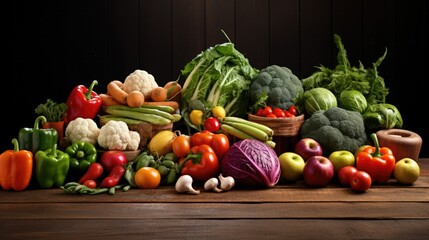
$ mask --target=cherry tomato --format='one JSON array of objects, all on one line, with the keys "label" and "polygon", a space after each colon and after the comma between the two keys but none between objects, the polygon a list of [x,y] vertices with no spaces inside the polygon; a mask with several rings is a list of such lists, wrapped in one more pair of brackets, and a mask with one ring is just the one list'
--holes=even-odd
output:
[{"label": "cherry tomato", "polygon": [[364,171],[359,170],[357,171],[351,175],[350,180],[350,186],[352,190],[359,192],[363,192],[367,191],[370,187],[372,183],[372,181],[371,177],[368,173]]},{"label": "cherry tomato", "polygon": [[289,112],[295,116],[299,113],[298,112],[295,105],[290,105],[292,106],[289,106],[288,110],[287,108],[288,112]]},{"label": "cherry tomato", "polygon": [[273,113],[269,113],[271,114],[266,115],[266,117],[271,118],[277,118],[277,116]]},{"label": "cherry tomato", "polygon": [[296,115],[294,115],[287,110],[285,110],[284,113],[285,113],[285,117],[287,118],[291,118],[295,116]]},{"label": "cherry tomato", "polygon": [[172,145],[172,150],[175,156],[179,157],[185,157],[189,152],[191,147],[189,146],[191,145],[189,137],[184,135],[179,135],[173,140]]},{"label": "cherry tomato", "polygon": [[350,181],[351,175],[357,171],[357,168],[353,166],[345,166],[341,168],[340,169],[338,172],[338,180],[339,180],[341,185],[346,187],[350,186]]},{"label": "cherry tomato", "polygon": [[284,110],[278,107],[277,107],[273,109],[273,114],[277,116],[276,117],[280,118],[284,118],[285,116]]},{"label": "cherry tomato", "polygon": [[134,180],[136,185],[138,188],[151,189],[157,188],[160,184],[161,180],[161,176],[158,170],[152,167],[143,167],[138,170],[135,174]]},{"label": "cherry tomato", "polygon": [[208,117],[204,122],[204,126],[205,130],[207,130],[214,133],[215,132],[217,132],[220,128],[220,122],[217,118],[213,117]]},{"label": "cherry tomato", "polygon": [[95,180],[89,179],[85,181],[84,181],[83,185],[84,185],[89,188],[93,189],[97,187],[97,184]]},{"label": "cherry tomato", "polygon": [[210,146],[212,142],[213,136],[214,134],[210,132],[206,131],[202,131],[193,134],[190,139],[191,145],[191,147],[194,146],[205,144],[209,145]]},{"label": "cherry tomato", "polygon": [[268,115],[273,113],[273,111],[271,107],[269,106],[265,106],[262,113],[264,117],[265,116],[269,116]]},{"label": "cherry tomato", "polygon": [[263,108],[259,108],[256,113],[256,117],[257,116],[263,117],[264,116],[263,113]]},{"label": "cherry tomato", "polygon": [[228,150],[230,146],[229,139],[225,134],[220,133],[218,134],[214,134],[213,137],[212,144],[210,145],[215,152],[217,156],[219,161],[220,161],[224,158],[223,157]]}]

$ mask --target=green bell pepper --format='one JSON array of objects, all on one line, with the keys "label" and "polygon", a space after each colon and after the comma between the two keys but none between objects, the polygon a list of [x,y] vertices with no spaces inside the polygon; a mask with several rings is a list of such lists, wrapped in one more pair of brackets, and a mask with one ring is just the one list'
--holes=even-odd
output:
[{"label": "green bell pepper", "polygon": [[57,143],[52,148],[44,151],[40,150],[36,153],[35,157],[36,165],[36,178],[38,183],[41,188],[51,188],[54,186],[58,187],[62,185],[66,179],[70,164],[69,155],[61,150],[57,149]]},{"label": "green bell pepper", "polygon": [[34,128],[21,128],[18,135],[18,140],[20,149],[30,150],[34,155],[40,150],[44,151],[52,148],[54,144],[57,144],[58,140],[58,135],[57,131],[53,128],[43,129],[39,128],[40,121],[43,125],[47,120],[44,116],[40,116],[35,119]]},{"label": "green bell pepper", "polygon": [[91,163],[96,162],[97,158],[97,151],[96,147],[92,144],[88,142],[80,141],[76,141],[66,148],[65,151],[69,156],[70,158],[70,166],[71,170],[76,170],[81,173],[84,173],[88,168]]}]

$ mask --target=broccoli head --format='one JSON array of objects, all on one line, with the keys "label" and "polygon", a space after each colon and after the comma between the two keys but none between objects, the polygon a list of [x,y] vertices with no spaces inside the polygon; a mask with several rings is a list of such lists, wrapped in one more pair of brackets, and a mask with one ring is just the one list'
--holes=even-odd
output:
[{"label": "broccoli head", "polygon": [[282,67],[277,65],[271,65],[259,71],[259,73],[253,77],[250,87],[249,94],[251,105],[253,105],[256,103],[261,102],[261,98],[267,97],[264,102],[268,106],[275,107],[279,107],[283,109],[287,109],[290,106],[295,104],[295,99],[298,95],[298,94],[303,92],[303,87],[301,82],[297,76],[293,74],[291,70],[286,67]]},{"label": "broccoli head", "polygon": [[329,156],[333,151],[342,150],[347,150],[353,153],[361,146],[367,144],[367,136],[362,115],[359,112],[347,110],[339,107],[334,107],[327,110],[319,110],[312,114],[311,117],[305,120],[300,130],[300,134],[302,138],[312,138],[319,142],[322,147],[324,155]]}]

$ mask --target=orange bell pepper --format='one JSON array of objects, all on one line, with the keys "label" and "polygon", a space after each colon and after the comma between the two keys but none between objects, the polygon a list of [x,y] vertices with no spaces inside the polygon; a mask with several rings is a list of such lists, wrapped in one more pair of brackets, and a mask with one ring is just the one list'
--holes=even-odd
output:
[{"label": "orange bell pepper", "polygon": [[30,182],[32,176],[33,164],[33,155],[31,151],[27,150],[19,150],[19,145],[18,140],[15,138],[11,140],[14,146],[14,150],[7,150],[3,152],[0,156],[0,183],[1,187],[5,190],[10,190],[11,188],[16,191],[21,191],[27,188]]}]

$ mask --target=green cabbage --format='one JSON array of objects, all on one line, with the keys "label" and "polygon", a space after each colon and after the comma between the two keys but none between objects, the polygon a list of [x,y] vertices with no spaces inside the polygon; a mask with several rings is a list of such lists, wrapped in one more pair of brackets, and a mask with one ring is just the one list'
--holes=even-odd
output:
[{"label": "green cabbage", "polygon": [[337,107],[337,100],[334,94],[329,90],[325,88],[321,87],[317,87],[306,91],[304,92],[302,100],[305,111],[310,115],[319,110],[326,110],[333,107]]},{"label": "green cabbage", "polygon": [[342,92],[341,91],[340,97],[338,100],[339,106],[347,110],[355,111],[361,113],[362,113],[366,110],[367,106],[367,101],[365,97],[360,91],[356,90],[346,90]]}]

